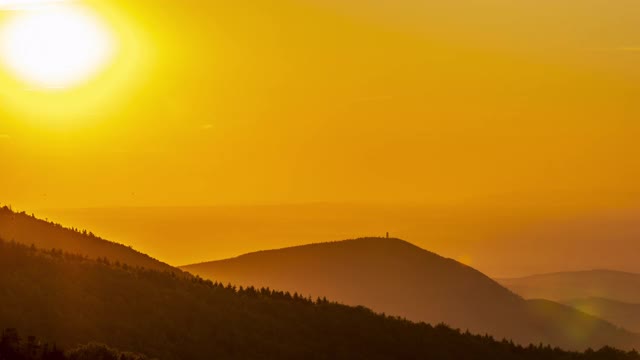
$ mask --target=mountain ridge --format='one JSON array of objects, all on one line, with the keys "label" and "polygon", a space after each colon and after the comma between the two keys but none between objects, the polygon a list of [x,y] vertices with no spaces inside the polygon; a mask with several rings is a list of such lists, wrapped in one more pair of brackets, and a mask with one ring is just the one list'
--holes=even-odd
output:
[{"label": "mountain ridge", "polygon": [[588,314],[599,317],[612,323],[627,329],[636,333],[640,333],[640,304],[628,303],[618,301],[604,298],[598,298],[592,297],[590,298],[576,299],[566,302],[566,304]]},{"label": "mountain ridge", "polygon": [[0,237],[8,241],[15,241],[28,246],[33,245],[39,248],[48,249],[56,249],[89,257],[93,259],[106,258],[112,261],[118,261],[133,266],[138,266],[156,270],[180,273],[179,269],[174,267],[126,245],[104,239],[86,230],[82,230],[66,227],[60,224],[41,219],[32,214],[30,215],[23,211],[18,213],[7,206],[2,206],[0,210]]},{"label": "mountain ridge", "polygon": [[606,269],[595,269],[593,270],[547,273],[515,278],[508,278],[496,279],[499,283],[526,298],[543,298],[560,302],[564,302],[584,298],[604,298],[627,303],[640,303],[640,274],[622,271]]},{"label": "mountain ridge", "polygon": [[[391,238],[360,238],[348,240],[320,243],[254,252],[228,259],[185,266],[181,269],[202,277],[244,286],[262,286],[316,296],[325,296],[333,300],[350,305],[364,305],[376,311],[434,324],[441,323],[478,333],[487,333],[500,338],[511,338],[520,343],[543,342],[570,348],[581,349],[619,340],[631,347],[637,347],[635,336],[606,322],[561,304],[541,304],[528,301],[472,267],[428,251],[403,240]],[[545,309],[570,322],[566,325],[555,321],[539,309]],[[592,333],[574,336],[582,326],[592,329]]]}]

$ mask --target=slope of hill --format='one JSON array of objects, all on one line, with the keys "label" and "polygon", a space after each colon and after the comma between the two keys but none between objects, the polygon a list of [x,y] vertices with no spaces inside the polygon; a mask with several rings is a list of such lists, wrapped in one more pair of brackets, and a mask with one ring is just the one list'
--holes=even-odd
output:
[{"label": "slope of hill", "polygon": [[609,348],[583,354],[570,353],[544,346],[519,347],[507,342],[497,342],[489,337],[462,334],[442,325],[434,327],[375,314],[366,308],[345,306],[321,300],[314,302],[296,295],[256,288],[236,289],[196,278],[179,277],[172,273],[114,265],[56,251],[42,251],[19,244],[0,241],[0,324],[57,344],[63,347],[94,341],[168,360],[229,359],[412,359],[421,358],[481,360],[490,359],[640,360],[638,353],[627,353]]},{"label": "slope of hill", "polygon": [[609,299],[601,298],[586,298],[582,299],[577,299],[567,302],[567,305],[571,306],[585,313],[598,317],[636,333],[640,333],[640,304],[636,304],[626,303]]},{"label": "slope of hill", "polygon": [[478,271],[450,259],[444,258],[398,239],[367,238],[330,243],[325,243],[252,253],[231,259],[187,266],[182,269],[203,277],[245,286],[263,286],[315,296],[323,296],[350,305],[364,305],[374,310],[434,324],[441,322],[477,333],[487,333],[500,338],[510,338],[524,344],[543,342],[573,349],[581,349],[609,344],[627,348],[639,345],[638,337],[596,318],[559,304],[525,301]]},{"label": "slope of hill", "polygon": [[627,303],[640,303],[640,274],[606,270],[594,270],[590,271],[564,272],[536,275],[521,278],[503,279],[496,280],[504,286],[525,298],[534,298],[547,299],[560,302],[566,302],[574,300],[593,297],[598,298],[604,298]]},{"label": "slope of hill", "polygon": [[89,232],[66,228],[58,224],[48,222],[22,212],[18,213],[5,206],[0,208],[0,238],[45,249],[60,249],[67,252],[83,255],[95,259],[99,257],[121,262],[133,266],[138,266],[156,270],[177,272],[180,270],[124,245],[105,240]]}]

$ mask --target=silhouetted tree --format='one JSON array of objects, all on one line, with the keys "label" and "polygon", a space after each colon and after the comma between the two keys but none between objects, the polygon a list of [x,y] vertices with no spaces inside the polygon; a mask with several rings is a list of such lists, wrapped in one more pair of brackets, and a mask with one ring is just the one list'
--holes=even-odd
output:
[{"label": "silhouetted tree", "polygon": [[32,338],[24,344],[15,329],[4,330],[0,339],[0,360],[32,360],[34,347],[36,360],[94,359],[139,360],[145,356],[113,350],[110,346],[135,351],[165,360],[180,359],[373,359],[558,360],[640,360],[638,353],[607,348],[582,353],[565,351],[542,344],[523,347],[508,340],[497,341],[487,335],[475,335],[440,324],[435,326],[377,314],[365,307],[349,307],[322,299],[312,301],[308,298],[266,288],[236,287],[193,277],[175,277],[169,272],[133,267],[126,268],[52,250],[31,250],[29,246],[0,241],[0,323],[21,329],[37,329],[37,336],[64,346],[95,341],[109,345],[91,344],[67,351],[66,355]]}]

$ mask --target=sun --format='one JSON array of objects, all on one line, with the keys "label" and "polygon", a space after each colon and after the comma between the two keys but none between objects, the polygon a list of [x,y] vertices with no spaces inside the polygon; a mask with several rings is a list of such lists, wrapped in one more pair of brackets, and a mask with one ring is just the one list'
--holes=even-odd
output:
[{"label": "sun", "polygon": [[108,65],[114,54],[114,40],[108,28],[94,12],[87,8],[66,4],[19,11],[0,28],[0,59],[5,68],[19,80],[33,87],[44,89],[65,89],[81,85],[95,76]]}]

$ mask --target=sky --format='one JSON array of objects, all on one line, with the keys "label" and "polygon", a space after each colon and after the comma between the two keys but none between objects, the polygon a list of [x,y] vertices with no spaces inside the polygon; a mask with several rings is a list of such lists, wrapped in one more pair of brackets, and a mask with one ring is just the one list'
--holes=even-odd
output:
[{"label": "sky", "polygon": [[[282,0],[270,3],[256,0],[180,1],[93,2],[87,3],[101,15],[119,40],[119,52],[104,73],[79,88],[53,92],[23,87],[0,70],[0,200],[22,209],[241,204],[281,204],[332,202],[456,205],[524,201],[546,210],[562,206],[593,209],[636,203],[640,187],[640,122],[640,3],[630,0],[488,1]],[[10,10],[0,11],[0,21],[12,15]]]},{"label": "sky", "polygon": [[640,212],[638,207],[601,207],[597,210],[584,210],[582,206],[575,208],[562,207],[550,208],[532,207],[531,203],[505,202],[501,204],[469,204],[465,206],[325,203],[282,205],[241,205],[194,207],[141,207],[38,210],[37,214],[50,220],[80,229],[87,229],[104,238],[131,246],[138,250],[176,266],[234,257],[254,251],[371,236],[382,237],[388,232],[390,237],[400,238],[427,250],[461,262],[495,278],[514,277],[551,272],[607,269],[640,273],[637,255],[640,251],[638,219]]}]

